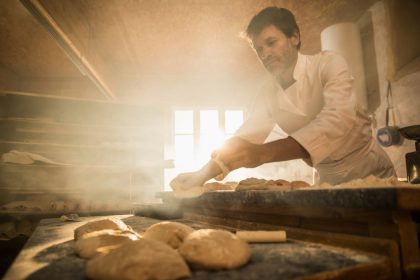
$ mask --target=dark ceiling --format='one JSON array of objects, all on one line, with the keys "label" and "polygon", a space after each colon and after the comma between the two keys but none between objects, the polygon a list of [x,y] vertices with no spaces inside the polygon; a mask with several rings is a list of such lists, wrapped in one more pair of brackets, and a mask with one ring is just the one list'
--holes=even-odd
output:
[{"label": "dark ceiling", "polygon": [[[320,50],[320,32],[326,27],[337,22],[356,21],[376,0],[288,0],[280,1],[258,0],[108,0],[32,0],[39,2],[83,56],[93,66],[119,100],[163,99],[176,100],[183,92],[187,98],[201,93],[206,94],[223,91],[236,92],[254,88],[266,75],[246,41],[239,36],[253,15],[263,8],[274,5],[288,8],[294,12],[301,29],[302,53],[313,54]],[[1,0],[0,5],[0,79],[1,89],[103,99],[104,97],[87,77],[82,75],[54,40],[18,0]]]}]

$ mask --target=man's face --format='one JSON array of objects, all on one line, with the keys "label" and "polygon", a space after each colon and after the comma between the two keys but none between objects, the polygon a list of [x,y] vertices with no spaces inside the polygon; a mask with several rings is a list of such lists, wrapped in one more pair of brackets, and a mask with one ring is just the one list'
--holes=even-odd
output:
[{"label": "man's face", "polygon": [[259,34],[252,38],[253,45],[260,60],[268,71],[275,76],[280,76],[287,70],[294,66],[294,64],[297,58],[297,52],[296,46],[299,42],[299,38],[297,34],[294,35],[289,38],[280,30],[273,25],[269,25],[262,30]]}]

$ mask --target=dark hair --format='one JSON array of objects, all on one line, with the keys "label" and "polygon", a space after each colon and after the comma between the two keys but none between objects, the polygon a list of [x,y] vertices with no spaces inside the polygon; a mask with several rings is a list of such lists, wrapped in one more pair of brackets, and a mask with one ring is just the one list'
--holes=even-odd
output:
[{"label": "dark hair", "polygon": [[257,35],[266,27],[270,25],[273,25],[280,30],[289,38],[296,33],[299,35],[299,42],[296,49],[300,49],[301,44],[300,37],[300,31],[294,16],[288,9],[276,7],[267,7],[254,16],[250,22],[246,30],[246,34],[249,39]]}]

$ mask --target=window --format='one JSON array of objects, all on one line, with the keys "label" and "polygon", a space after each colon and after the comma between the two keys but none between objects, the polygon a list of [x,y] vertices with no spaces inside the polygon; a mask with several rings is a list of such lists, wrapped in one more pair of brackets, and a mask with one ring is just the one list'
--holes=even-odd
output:
[{"label": "window", "polygon": [[234,133],[240,126],[243,122],[243,111],[239,110],[228,110],[226,111],[225,112],[225,126],[226,138],[227,138],[231,137]]},{"label": "window", "polygon": [[175,168],[165,169],[165,190],[170,190],[169,183],[175,176],[181,172],[187,172],[197,170],[210,159],[211,153],[214,149],[218,147],[227,139],[233,136],[234,132],[238,129],[243,122],[244,116],[243,109],[233,110],[206,109],[208,110],[175,110],[173,114],[173,155]]},{"label": "window", "polygon": [[200,125],[199,127],[198,148],[197,152],[196,163],[201,166],[206,163],[209,159],[212,151],[223,143],[224,139],[224,134],[222,129],[219,125],[219,110],[200,110],[199,113],[199,120]]},{"label": "window", "polygon": [[175,161],[175,166],[183,168],[187,168],[189,164],[194,158],[194,133],[193,110],[181,110],[179,111],[175,111],[174,135]]}]

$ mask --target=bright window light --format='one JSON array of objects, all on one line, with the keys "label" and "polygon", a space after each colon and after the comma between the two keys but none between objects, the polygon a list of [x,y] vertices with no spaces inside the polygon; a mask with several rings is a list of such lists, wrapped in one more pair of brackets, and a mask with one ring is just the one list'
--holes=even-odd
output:
[{"label": "bright window light", "polygon": [[201,110],[200,113],[200,134],[210,134],[219,132],[219,118],[218,111],[216,110]]},{"label": "bright window light", "polygon": [[233,135],[236,130],[242,125],[243,121],[243,111],[241,110],[226,110],[225,113],[225,129],[226,135],[230,135],[229,136]]},{"label": "bright window light", "polygon": [[194,131],[194,110],[176,110],[174,116],[175,120],[174,127],[174,148],[175,156],[174,160],[175,168],[165,169],[165,190],[170,190],[169,183],[175,176],[181,172],[190,172],[198,169],[210,159],[211,152],[224,143],[225,135],[231,137],[243,121],[243,111],[239,110],[228,110],[224,112],[225,116],[225,124],[224,122],[225,131],[222,131],[219,125],[219,115],[224,111],[214,110],[200,110],[198,115],[199,117],[199,131]]},{"label": "bright window light", "polygon": [[191,110],[177,110],[179,111],[175,111],[175,134],[193,134],[193,129],[194,131],[193,124],[193,111]]},{"label": "bright window light", "polygon": [[219,110],[200,110],[200,131],[199,148],[197,154],[197,158],[196,162],[198,167],[202,165],[208,161],[211,155],[211,152],[222,144],[223,140],[223,134],[219,127]]},{"label": "bright window light", "polygon": [[175,135],[175,164],[177,167],[180,163],[184,165],[190,162],[194,159],[194,136],[192,135]]},{"label": "bright window light", "polygon": [[175,137],[174,141],[175,151],[175,161],[174,159],[175,168],[179,170],[187,170],[192,168],[194,164],[194,127],[193,110],[176,110],[175,113]]}]

